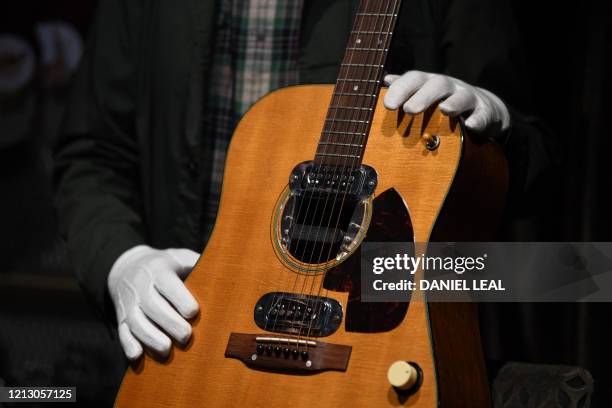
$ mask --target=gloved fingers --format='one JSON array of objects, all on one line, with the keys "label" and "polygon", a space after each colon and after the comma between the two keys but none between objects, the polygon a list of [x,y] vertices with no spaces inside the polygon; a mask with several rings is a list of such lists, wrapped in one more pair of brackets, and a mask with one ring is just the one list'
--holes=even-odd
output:
[{"label": "gloved fingers", "polygon": [[119,326],[118,330],[119,338],[121,344],[125,354],[128,359],[132,361],[138,359],[142,355],[143,351],[142,347],[139,341],[134,337],[126,323],[122,322]]},{"label": "gloved fingers", "polygon": [[159,293],[155,290],[151,290],[148,296],[141,302],[141,308],[147,317],[154,321],[156,324],[172,337],[181,343],[185,343],[190,337],[192,332],[191,325],[181,317]]},{"label": "gloved fingers", "polygon": [[384,104],[387,109],[396,109],[409,99],[412,95],[426,83],[430,76],[430,74],[418,71],[410,71],[394,81],[392,83],[384,98]]},{"label": "gloved fingers", "polygon": [[490,124],[491,120],[491,109],[483,105],[478,105],[474,110],[472,114],[465,120],[465,126],[469,129],[478,132],[482,131]]},{"label": "gloved fingers", "polygon": [[460,89],[447,98],[446,100],[439,105],[440,110],[445,114],[453,117],[474,109],[476,105],[477,101],[476,95],[472,92],[465,89]]},{"label": "gloved fingers", "polygon": [[384,83],[388,86],[392,84],[394,82],[399,78],[400,78],[400,75],[389,74],[384,77]]},{"label": "gloved fingers", "polygon": [[146,346],[163,356],[168,355],[171,347],[171,341],[169,337],[152,324],[140,309],[136,308],[129,313],[126,321],[130,330],[136,338]]},{"label": "gloved fingers", "polygon": [[403,109],[406,113],[413,114],[419,114],[438,101],[452,94],[455,89],[453,82],[448,77],[440,75],[432,75],[427,82],[424,83],[416,93],[414,93],[404,105]]},{"label": "gloved fingers", "polygon": [[176,249],[169,249],[166,251],[178,264],[180,268],[176,271],[179,276],[183,279],[188,276],[191,271],[199,258],[199,254],[189,249],[181,248]]},{"label": "gloved fingers", "polygon": [[170,273],[163,273],[156,276],[155,286],[160,293],[170,302],[183,317],[188,318],[192,318],[198,313],[199,305],[193,296],[185,286],[182,280],[177,275]]},{"label": "gloved fingers", "polygon": [[489,120],[487,124],[488,125],[492,122],[500,122],[502,130],[506,130],[510,125],[510,114],[507,107],[499,97],[486,89],[476,88],[476,92],[478,92],[480,96],[479,98],[482,104],[488,107],[489,111]]}]

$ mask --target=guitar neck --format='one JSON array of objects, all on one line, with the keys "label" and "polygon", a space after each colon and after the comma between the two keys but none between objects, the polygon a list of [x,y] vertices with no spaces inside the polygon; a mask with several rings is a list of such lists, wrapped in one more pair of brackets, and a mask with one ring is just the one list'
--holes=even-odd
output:
[{"label": "guitar neck", "polygon": [[315,157],[315,164],[342,166],[352,168],[361,164],[382,81],[384,66],[402,0],[361,0],[354,22],[340,70]]}]

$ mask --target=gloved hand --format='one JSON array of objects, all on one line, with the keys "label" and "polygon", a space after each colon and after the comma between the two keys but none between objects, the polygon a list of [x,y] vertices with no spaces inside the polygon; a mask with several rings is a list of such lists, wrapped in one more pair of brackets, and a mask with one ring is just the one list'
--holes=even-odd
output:
[{"label": "gloved hand", "polygon": [[397,109],[402,105],[405,112],[411,114],[417,114],[425,110],[434,103],[441,101],[439,108],[443,113],[452,117],[464,114],[466,115],[465,125],[468,129],[478,132],[482,132],[494,124],[501,125],[501,131],[506,130],[510,125],[510,117],[507,107],[496,95],[484,89],[472,86],[458,79],[444,75],[428,73],[417,71],[409,71],[401,76],[397,75],[387,75],[384,80],[390,87],[384,98],[384,105],[389,109]]},{"label": "gloved hand", "polygon": [[145,245],[141,245],[130,249],[121,255],[112,266],[108,279],[108,289],[116,310],[119,338],[127,358],[134,361],[143,354],[142,343],[164,357],[170,352],[171,340],[160,328],[180,343],[186,343],[192,334],[191,326],[185,319],[193,317],[198,313],[199,307],[195,299],[187,289],[182,281],[189,274],[199,257],[197,253],[188,249],[177,249],[157,250]]}]

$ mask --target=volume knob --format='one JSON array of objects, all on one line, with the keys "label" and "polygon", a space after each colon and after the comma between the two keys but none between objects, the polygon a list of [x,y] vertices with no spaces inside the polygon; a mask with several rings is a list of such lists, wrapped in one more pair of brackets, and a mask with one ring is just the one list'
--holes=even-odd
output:
[{"label": "volume knob", "polygon": [[404,391],[409,391],[417,384],[419,377],[419,371],[411,364],[405,361],[396,361],[389,367],[387,375],[390,384],[397,389]]}]

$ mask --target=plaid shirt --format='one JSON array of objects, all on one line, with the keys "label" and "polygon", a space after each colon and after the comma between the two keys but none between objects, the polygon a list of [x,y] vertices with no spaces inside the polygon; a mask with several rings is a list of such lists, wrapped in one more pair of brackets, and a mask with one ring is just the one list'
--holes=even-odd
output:
[{"label": "plaid shirt", "polygon": [[205,114],[205,137],[212,138],[214,149],[209,189],[204,199],[203,230],[207,239],[216,218],[228,144],[235,128],[242,115],[260,98],[270,92],[282,87],[297,84],[299,80],[297,58],[299,47],[299,37],[303,0],[218,0],[219,2],[213,63],[211,70],[211,83],[207,99]]}]

